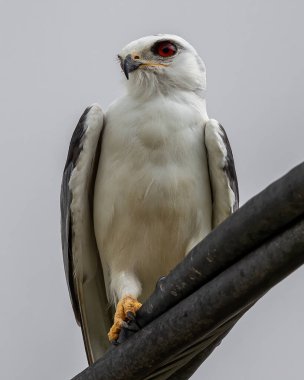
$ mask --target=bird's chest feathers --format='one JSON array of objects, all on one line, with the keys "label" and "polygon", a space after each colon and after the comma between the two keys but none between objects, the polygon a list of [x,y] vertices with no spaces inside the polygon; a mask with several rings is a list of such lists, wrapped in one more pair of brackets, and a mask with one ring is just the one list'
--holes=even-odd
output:
[{"label": "bird's chest feathers", "polygon": [[157,213],[174,214],[183,214],[186,200],[192,199],[200,183],[203,172],[202,165],[204,161],[202,156],[203,138],[203,122],[199,113],[182,106],[176,107],[173,103],[163,107],[151,106],[129,111],[124,118],[120,118],[120,122],[115,118],[109,117],[105,135],[102,161],[110,175],[110,171],[116,175],[107,178],[107,183],[112,182],[112,189],[120,189],[127,204],[146,215],[150,209]]},{"label": "bird's chest feathers", "polygon": [[187,157],[186,151],[190,148],[195,148],[196,144],[202,146],[202,138],[203,124],[201,116],[198,112],[185,106],[171,102],[165,103],[156,102],[151,104],[145,105],[131,109],[124,116],[120,118],[120,122],[116,119],[109,118],[109,140],[111,140],[111,144],[119,146],[120,150],[124,155],[126,163],[136,164],[137,167],[147,165],[166,166],[174,163],[181,164]]}]

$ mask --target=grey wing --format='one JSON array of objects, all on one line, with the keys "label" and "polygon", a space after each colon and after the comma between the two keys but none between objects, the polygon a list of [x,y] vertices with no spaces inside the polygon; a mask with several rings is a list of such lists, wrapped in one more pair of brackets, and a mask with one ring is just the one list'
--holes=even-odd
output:
[{"label": "grey wing", "polygon": [[223,127],[214,119],[209,119],[205,126],[205,143],[207,152],[213,207],[213,218],[212,223],[214,228],[235,211],[238,209],[239,203],[239,191],[233,156],[229,141]]},{"label": "grey wing", "polygon": [[94,232],[93,217],[93,205],[94,185],[100,153],[104,120],[102,111],[98,105],[93,105],[86,109],[80,119],[72,136],[62,180],[60,203],[61,209],[61,234],[64,265],[70,296],[76,319],[81,326],[87,355],[89,363],[96,361],[108,347],[107,332],[111,325],[111,314],[108,306],[102,269]]}]

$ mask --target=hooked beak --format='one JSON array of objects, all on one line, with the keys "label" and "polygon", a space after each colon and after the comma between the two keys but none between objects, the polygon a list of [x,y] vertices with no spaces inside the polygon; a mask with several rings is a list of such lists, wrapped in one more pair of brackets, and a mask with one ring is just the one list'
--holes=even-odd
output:
[{"label": "hooked beak", "polygon": [[125,74],[127,79],[129,79],[129,73],[136,70],[137,69],[142,65],[142,62],[134,60],[131,56],[130,54],[126,56],[126,57],[122,63],[122,68]]}]

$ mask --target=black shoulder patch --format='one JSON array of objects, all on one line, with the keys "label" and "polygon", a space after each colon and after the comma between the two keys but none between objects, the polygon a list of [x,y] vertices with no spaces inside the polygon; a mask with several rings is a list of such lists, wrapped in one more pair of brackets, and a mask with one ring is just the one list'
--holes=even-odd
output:
[{"label": "black shoulder patch", "polygon": [[76,127],[74,131],[70,142],[67,159],[66,161],[65,168],[66,169],[70,163],[72,163],[74,167],[75,166],[82,148],[82,139],[84,135],[86,130],[85,125],[85,123],[87,115],[92,107],[91,106],[86,108],[84,112],[80,118]]},{"label": "black shoulder patch", "polygon": [[230,186],[235,195],[235,203],[233,209],[234,212],[239,206],[239,191],[237,178],[234,161],[232,150],[226,133],[222,125],[219,122],[219,126],[223,136],[223,141],[225,145],[227,152],[227,156],[226,163],[224,169],[225,172],[229,180],[230,184]]}]

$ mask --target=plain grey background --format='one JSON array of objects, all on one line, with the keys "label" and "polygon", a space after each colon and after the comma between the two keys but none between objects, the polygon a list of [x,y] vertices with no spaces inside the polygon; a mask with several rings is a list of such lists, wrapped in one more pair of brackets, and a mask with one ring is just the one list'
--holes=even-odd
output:
[{"label": "plain grey background", "polygon": [[[0,55],[1,59],[0,82],[1,133],[0,240],[1,267],[0,286],[0,342],[1,378],[8,380],[68,379],[86,367],[86,362],[80,330],[75,322],[68,295],[62,263],[59,229],[59,196],[61,176],[72,131],[85,107],[93,102],[99,102],[105,110],[110,102],[122,93],[121,73],[115,56],[125,44],[144,35],[160,33],[179,34],[193,44],[207,65],[207,101],[209,116],[218,119],[226,129],[234,151],[242,203],[303,160],[303,111],[304,63],[303,44],[304,28],[303,17],[304,7],[302,1],[252,1],[248,0],[230,1],[195,1],[91,0],[15,1],[0,1]],[[221,345],[194,375],[192,379],[222,380],[303,379],[304,304],[303,289],[303,267],[269,292],[237,325]]]}]

